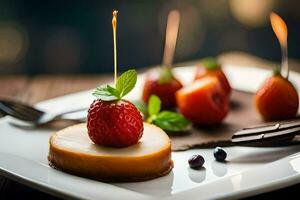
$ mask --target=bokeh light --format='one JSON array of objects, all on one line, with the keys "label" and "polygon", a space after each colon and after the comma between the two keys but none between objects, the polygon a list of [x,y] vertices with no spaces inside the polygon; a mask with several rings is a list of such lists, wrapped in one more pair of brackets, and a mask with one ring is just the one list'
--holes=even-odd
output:
[{"label": "bokeh light", "polygon": [[274,61],[280,61],[280,48],[272,31],[269,21],[269,14],[271,10],[279,14],[286,22],[289,28],[289,57],[299,59],[299,44],[300,40],[298,36],[300,28],[299,23],[300,19],[298,10],[300,2],[295,0],[288,1],[272,0],[192,0],[138,1],[104,1],[90,0],[88,4],[81,1],[75,1],[67,0],[56,5],[51,1],[12,1],[6,0],[1,3],[0,22],[0,74],[7,74],[22,73],[32,75],[46,73],[103,73],[112,72],[113,58],[113,50],[111,24],[111,11],[115,9],[119,10],[118,43],[118,63],[120,71],[124,71],[130,67],[139,68],[161,64],[163,55],[167,15],[173,9],[179,10],[181,17],[181,23],[174,60],[174,64],[193,60],[197,60],[207,56],[217,56],[230,51],[241,51]]},{"label": "bokeh light", "polygon": [[70,71],[74,71],[77,68],[79,68],[83,57],[84,57],[83,47],[80,35],[76,30],[70,28],[64,27],[55,27],[47,32],[48,37],[46,39],[44,48],[43,53],[43,62],[45,68],[48,68],[48,71],[53,72],[58,72],[62,73]]},{"label": "bokeh light", "polygon": [[18,62],[23,58],[27,51],[28,45],[28,40],[26,32],[22,26],[16,23],[12,22],[3,22],[1,23],[0,24],[0,63],[3,65],[9,65],[14,64]]},{"label": "bokeh light", "polygon": [[254,27],[262,26],[263,25],[267,23],[269,19],[269,14],[274,7],[275,3],[275,0],[229,0],[229,6],[233,16],[241,23],[247,26]]}]

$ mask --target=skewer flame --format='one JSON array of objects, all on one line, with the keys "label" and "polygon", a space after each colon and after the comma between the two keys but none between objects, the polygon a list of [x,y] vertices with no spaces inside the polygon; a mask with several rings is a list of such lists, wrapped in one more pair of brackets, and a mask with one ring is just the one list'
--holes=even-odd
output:
[{"label": "skewer flame", "polygon": [[270,19],[272,27],[273,30],[276,36],[279,41],[281,46],[287,45],[287,43],[288,31],[287,26],[283,19],[278,15],[276,13],[272,12],[270,15]]},{"label": "skewer flame", "polygon": [[287,46],[288,30],[287,26],[283,19],[277,14],[273,12],[270,15],[270,19],[272,28],[280,44],[282,53],[282,60],[281,71],[284,70],[286,78],[288,78],[289,74],[288,63],[288,50]]}]

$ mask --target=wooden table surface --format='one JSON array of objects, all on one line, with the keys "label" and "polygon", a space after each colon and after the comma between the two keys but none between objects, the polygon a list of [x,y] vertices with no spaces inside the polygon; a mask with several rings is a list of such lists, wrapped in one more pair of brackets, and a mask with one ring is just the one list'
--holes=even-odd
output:
[{"label": "wooden table surface", "polygon": [[[22,75],[0,75],[0,98],[10,98],[31,104],[34,104],[40,101],[71,93],[94,88],[100,84],[112,80],[112,75],[103,74],[99,75],[45,75],[31,76],[33,77]],[[34,198],[41,199],[59,199],[49,195],[30,188],[16,182],[0,176],[0,199],[30,199]],[[279,65],[279,63],[274,63],[245,53],[237,52],[231,52],[220,55],[218,58],[222,63],[266,68],[270,68]],[[299,188],[300,184],[298,184],[291,187],[257,196],[254,198],[270,198],[273,196],[283,194],[289,194],[290,198],[292,194],[299,195],[300,193]],[[296,60],[290,60],[290,65],[293,70],[300,72],[300,62]],[[182,65],[191,64],[189,63],[179,64]]]}]

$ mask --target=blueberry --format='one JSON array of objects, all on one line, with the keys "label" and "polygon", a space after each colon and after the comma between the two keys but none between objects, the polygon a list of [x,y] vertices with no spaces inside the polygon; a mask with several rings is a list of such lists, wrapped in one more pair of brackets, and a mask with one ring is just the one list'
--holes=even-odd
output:
[{"label": "blueberry", "polygon": [[200,155],[193,155],[188,161],[190,167],[194,169],[198,169],[202,167],[205,161],[203,157]]},{"label": "blueberry", "polygon": [[227,157],[227,153],[220,147],[216,147],[214,151],[214,156],[217,161],[221,162],[225,161],[226,157]]}]

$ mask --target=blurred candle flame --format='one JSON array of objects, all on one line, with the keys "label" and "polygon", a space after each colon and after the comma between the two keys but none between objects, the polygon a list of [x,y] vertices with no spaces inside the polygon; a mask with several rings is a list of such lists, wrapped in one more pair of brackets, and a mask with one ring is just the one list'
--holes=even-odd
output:
[{"label": "blurred candle flame", "polygon": [[287,45],[288,29],[286,24],[282,18],[277,14],[273,12],[270,15],[270,19],[272,28],[280,44],[282,53],[282,62],[281,69],[283,69],[286,77],[288,78],[289,74],[288,63],[288,50]]},{"label": "blurred candle flame", "polygon": [[180,21],[180,15],[178,10],[173,10],[169,13],[168,17],[166,31],[165,47],[164,52],[163,61],[163,65],[166,67],[171,67],[173,60],[176,44],[178,33]]},{"label": "blurred candle flame", "polygon": [[117,17],[118,11],[114,10],[112,14],[113,15],[112,20],[113,35],[114,49],[114,82],[116,85],[117,77],[117,51],[116,46],[117,46],[116,42],[116,38],[117,22]]},{"label": "blurred candle flame", "polygon": [[287,41],[288,31],[287,26],[283,19],[278,15],[276,13],[272,12],[270,15],[270,19],[272,27],[273,30],[280,43],[280,45],[287,45]]}]

